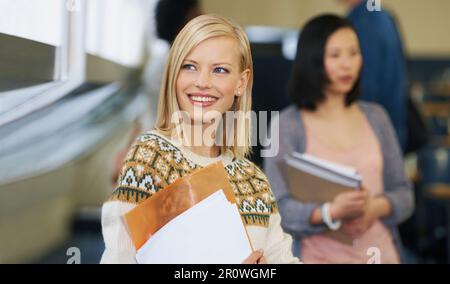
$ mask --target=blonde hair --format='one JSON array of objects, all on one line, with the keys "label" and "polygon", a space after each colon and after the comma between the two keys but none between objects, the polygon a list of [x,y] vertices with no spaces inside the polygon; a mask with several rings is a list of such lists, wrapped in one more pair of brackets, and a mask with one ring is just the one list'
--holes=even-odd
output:
[{"label": "blonde hair", "polygon": [[[225,36],[235,39],[239,47],[240,63],[240,71],[250,70],[246,88],[242,95],[235,97],[234,106],[234,111],[241,111],[245,113],[251,111],[251,93],[253,82],[253,64],[249,42],[243,28],[230,19],[219,15],[211,14],[205,14],[197,17],[188,22],[178,35],[175,40],[170,50],[162,78],[156,123],[155,128],[163,134],[169,136],[175,127],[171,120],[172,114],[179,110],[176,95],[176,81],[183,62],[193,49],[205,40],[215,37]],[[233,145],[221,146],[222,153],[227,150],[231,150],[234,156],[238,158],[243,158],[249,155],[251,151],[251,120],[247,117],[241,115],[234,119],[234,132]],[[243,138],[238,141],[237,126],[244,128]]]}]

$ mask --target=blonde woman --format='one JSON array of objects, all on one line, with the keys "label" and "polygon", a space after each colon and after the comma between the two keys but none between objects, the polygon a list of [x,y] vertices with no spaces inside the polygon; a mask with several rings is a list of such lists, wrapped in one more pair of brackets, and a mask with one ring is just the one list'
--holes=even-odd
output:
[{"label": "blonde woman", "polygon": [[[158,116],[155,129],[140,136],[129,151],[122,166],[117,187],[112,196],[104,205],[102,211],[102,223],[105,248],[101,263],[135,263],[135,249],[119,218],[138,204],[177,179],[211,163],[222,161],[236,196],[241,216],[255,250],[243,263],[298,263],[298,259],[293,257],[291,251],[292,238],[282,231],[276,202],[266,177],[259,168],[245,158],[249,152],[250,121],[244,116],[232,116],[232,121],[228,120],[221,125],[214,122],[230,112],[248,112],[251,108],[251,92],[253,76],[252,60],[248,40],[242,28],[230,20],[217,15],[202,15],[190,21],[177,36],[170,51],[163,76],[160,95]],[[185,123],[180,129],[173,115],[183,110]],[[237,125],[239,130],[230,133],[221,131]],[[211,128],[215,130],[208,135],[201,135]],[[192,130],[198,125],[201,132]],[[232,143],[217,143],[225,140]]]}]

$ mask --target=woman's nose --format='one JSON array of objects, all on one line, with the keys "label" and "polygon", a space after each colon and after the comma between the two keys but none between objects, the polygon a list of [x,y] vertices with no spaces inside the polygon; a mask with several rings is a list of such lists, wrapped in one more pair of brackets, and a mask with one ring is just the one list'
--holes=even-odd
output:
[{"label": "woman's nose", "polygon": [[341,67],[345,69],[349,69],[353,66],[354,62],[354,60],[352,58],[348,57],[344,57],[341,61]]},{"label": "woman's nose", "polygon": [[209,72],[205,71],[202,71],[198,73],[198,75],[195,86],[201,89],[210,88],[211,86],[211,80]]}]

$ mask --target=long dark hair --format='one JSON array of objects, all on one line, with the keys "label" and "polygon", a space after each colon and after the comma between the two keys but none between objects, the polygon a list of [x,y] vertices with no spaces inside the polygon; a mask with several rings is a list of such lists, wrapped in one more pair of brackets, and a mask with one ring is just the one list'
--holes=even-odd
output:
[{"label": "long dark hair", "polygon": [[[325,47],[328,39],[333,33],[342,28],[349,28],[356,32],[354,26],[347,20],[341,17],[331,14],[327,14],[313,18],[306,24],[301,32],[300,37],[298,42],[296,58],[294,60],[290,77],[288,84],[288,93],[292,100],[299,108],[311,110],[315,110],[318,103],[322,102],[325,98],[324,90],[329,82],[324,66],[324,61]],[[360,96],[360,79],[359,77],[352,89],[346,96],[345,102],[347,106],[353,103]]]}]

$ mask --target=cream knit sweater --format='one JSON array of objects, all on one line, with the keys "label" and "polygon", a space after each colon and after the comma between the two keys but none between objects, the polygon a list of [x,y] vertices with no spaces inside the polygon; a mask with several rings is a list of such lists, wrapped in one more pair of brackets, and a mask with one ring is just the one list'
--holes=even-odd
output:
[{"label": "cream knit sweater", "polygon": [[175,146],[173,142],[153,130],[140,136],[131,148],[126,157],[119,178],[117,187],[109,200],[104,203],[102,210],[102,228],[105,247],[101,263],[136,263],[136,250],[120,218],[138,204],[177,179],[186,175],[197,169],[218,161],[222,161],[228,174],[229,179],[234,191],[241,216],[251,240],[254,249],[263,249],[265,257],[269,263],[299,263],[298,259],[293,256],[291,251],[292,239],[288,234],[284,233],[280,225],[281,220],[275,200],[266,176],[252,163],[245,159],[235,159],[230,152],[215,158],[205,158],[194,153],[185,148]]}]

